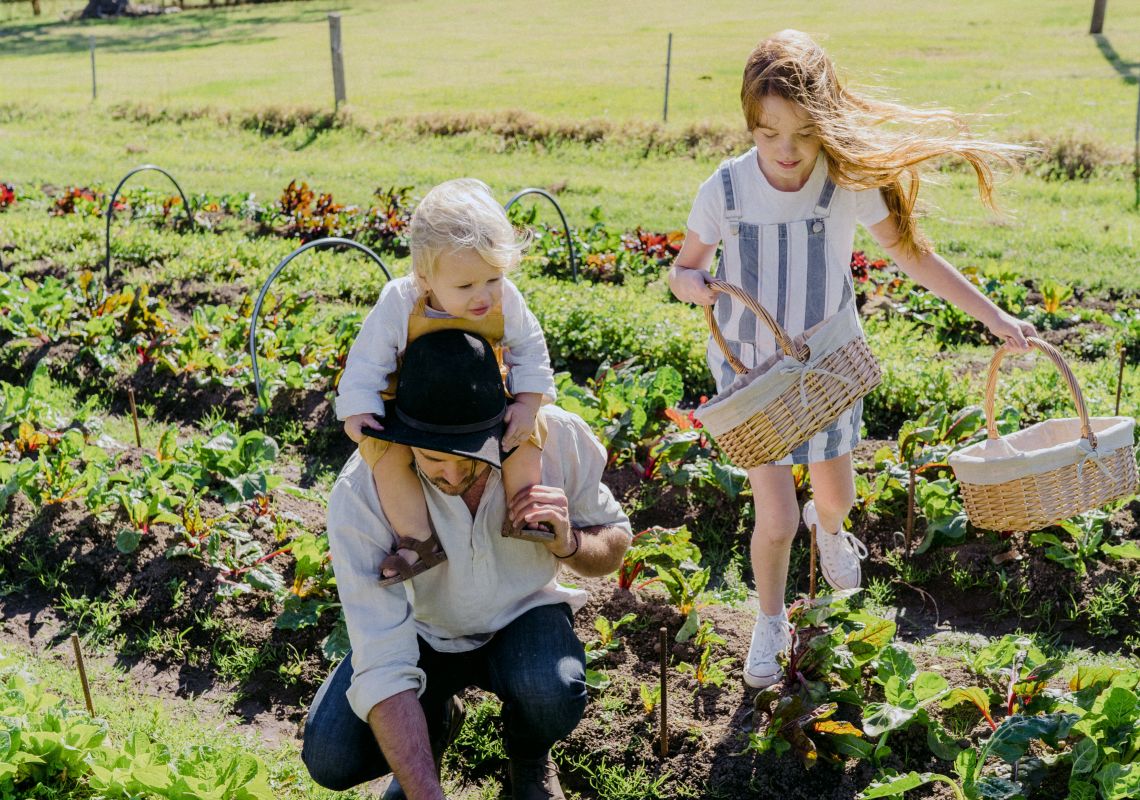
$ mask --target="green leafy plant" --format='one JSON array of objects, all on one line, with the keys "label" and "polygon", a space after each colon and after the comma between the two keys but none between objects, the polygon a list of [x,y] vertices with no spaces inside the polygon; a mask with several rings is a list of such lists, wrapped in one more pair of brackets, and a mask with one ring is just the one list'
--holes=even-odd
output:
[{"label": "green leafy plant", "polygon": [[957,800],[996,800],[1023,797],[1023,788],[1015,777],[1008,778],[982,774],[991,757],[999,759],[1012,767],[1026,754],[1031,743],[1036,740],[1055,749],[1060,748],[1060,740],[1067,738],[1078,715],[1067,713],[1053,713],[1048,715],[1030,716],[1016,715],[1006,718],[978,750],[970,748],[963,749],[954,760],[954,770],[959,780],[937,773],[908,772],[902,776],[888,770],[857,796],[861,800],[898,796],[931,782],[949,784]]},{"label": "green leafy plant", "polygon": [[831,719],[838,709],[836,703],[813,704],[798,695],[781,696],[770,688],[759,693],[754,700],[753,723],[754,730],[748,734],[748,749],[758,753],[773,752],[777,754],[793,751],[807,769],[816,766],[822,753],[828,761],[837,762],[848,756],[865,757],[867,745],[859,728],[849,722]]},{"label": "green leafy plant", "polygon": [[889,733],[904,730],[915,723],[927,730],[927,743],[932,752],[940,758],[951,760],[957,755],[958,749],[951,738],[929,714],[927,707],[945,696],[949,689],[947,680],[938,673],[927,671],[920,672],[907,652],[895,645],[888,645],[881,650],[875,661],[876,673],[872,680],[882,688],[884,700],[868,703],[863,710],[863,731],[870,737],[879,737],[872,758],[879,764],[890,752],[886,744]]},{"label": "green leafy plant", "polygon": [[1041,285],[1042,303],[1042,309],[1048,315],[1056,315],[1060,310],[1064,302],[1073,296],[1073,290],[1071,286],[1050,280],[1044,280]]},{"label": "green leafy plant", "polygon": [[645,715],[651,715],[660,702],[661,692],[660,684],[654,684],[652,687],[642,682],[639,686],[639,695]]},{"label": "green leafy plant", "polygon": [[699,548],[691,542],[691,534],[685,526],[677,528],[665,528],[657,526],[636,533],[624,556],[622,564],[618,572],[619,587],[625,590],[631,590],[646,584],[637,585],[637,580],[647,566],[658,567],[676,566],[686,562],[697,563],[701,557]]},{"label": "green leafy plant", "polygon": [[681,674],[692,675],[698,691],[709,686],[720,687],[729,678],[727,668],[733,663],[734,659],[730,657],[716,659],[712,657],[713,642],[707,639],[700,647],[697,663],[681,662],[677,668]]},{"label": "green leafy plant", "polygon": [[[1140,559],[1140,545],[1132,541],[1113,542],[1106,528],[1108,514],[1102,510],[1094,510],[1062,522],[1052,528],[1030,534],[1030,544],[1045,547],[1045,556],[1082,576],[1087,573],[1090,563],[1094,563],[1099,555],[1119,559]],[[1055,529],[1068,536],[1068,540],[1062,539]]]},{"label": "green leafy plant", "polygon": [[1136,690],[1140,676],[1135,672],[1113,674],[1106,682],[1103,670],[1099,675],[1078,672],[1071,685],[1076,693],[1071,708],[1081,717],[1073,726],[1073,733],[1078,737],[1073,745],[1071,755],[1072,766],[1069,783],[1070,797],[1093,798],[1098,795],[1106,800],[1123,800],[1140,795],[1140,702]]},{"label": "green leafy plant", "polygon": [[609,466],[616,466],[636,457],[639,446],[662,431],[667,422],[662,412],[680,402],[683,392],[682,376],[670,366],[646,372],[638,366],[626,366],[618,369],[604,368],[583,387],[575,384],[567,373],[559,373],[556,378],[560,406],[581,416],[591,427],[609,453]]}]

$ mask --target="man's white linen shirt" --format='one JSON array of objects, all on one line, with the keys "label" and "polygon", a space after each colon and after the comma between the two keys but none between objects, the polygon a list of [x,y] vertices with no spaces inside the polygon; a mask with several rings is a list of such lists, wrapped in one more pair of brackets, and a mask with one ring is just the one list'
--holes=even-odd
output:
[{"label": "man's white linen shirt", "polygon": [[[346,359],[345,369],[339,381],[335,409],[339,421],[356,414],[371,413],[384,416],[384,405],[379,393],[389,388],[389,379],[396,369],[399,357],[407,347],[408,321],[420,294],[412,275],[390,281],[383,289],[377,302],[366,317]],[[542,329],[517,288],[511,281],[503,279],[502,312],[504,318],[503,361],[509,369],[506,387],[511,394],[534,393],[542,395],[544,403],[553,402],[556,396],[552,370]],[[430,317],[444,318],[448,316],[428,309]]]},{"label": "man's white linen shirt", "polygon": [[[366,463],[354,452],[340,474],[329,497],[328,534],[337,584],[351,642],[354,675],[347,697],[355,713],[364,721],[375,704],[408,688],[423,692],[427,678],[419,666],[418,635],[439,652],[463,652],[480,646],[517,617],[537,606],[567,602],[575,612],[585,603],[586,592],[557,585],[559,562],[542,545],[500,535],[507,508],[499,470],[491,470],[474,519],[461,497],[446,495],[421,477],[431,519],[449,559],[406,582],[383,588],[378,585],[381,561],[393,550],[397,538],[383,513]],[[555,406],[544,407],[548,430],[542,458],[542,484],[563,489],[568,499],[572,527],[619,526],[632,534],[628,519],[601,479],[606,461],[605,450],[580,418]]]}]

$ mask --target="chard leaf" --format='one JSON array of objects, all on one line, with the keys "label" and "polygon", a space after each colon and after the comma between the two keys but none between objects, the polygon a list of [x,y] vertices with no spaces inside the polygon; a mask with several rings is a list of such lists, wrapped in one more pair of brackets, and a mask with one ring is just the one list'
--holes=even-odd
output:
[{"label": "chard leaf", "polygon": [[927,671],[919,674],[915,679],[913,686],[913,692],[916,699],[921,703],[934,697],[946,691],[948,687],[947,679],[936,673]]}]

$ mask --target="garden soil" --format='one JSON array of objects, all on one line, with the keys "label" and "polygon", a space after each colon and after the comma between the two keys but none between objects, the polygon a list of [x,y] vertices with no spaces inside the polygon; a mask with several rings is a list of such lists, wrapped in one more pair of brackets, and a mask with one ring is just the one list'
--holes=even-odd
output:
[{"label": "garden soil", "polygon": [[[330,613],[317,626],[289,632],[274,627],[277,610],[254,593],[221,600],[215,595],[219,574],[196,559],[165,557],[178,538],[169,526],[156,525],[133,554],[123,555],[114,546],[115,521],[101,521],[74,504],[47,505],[36,512],[22,495],[12,498],[5,522],[17,545],[0,550],[0,576],[9,590],[0,600],[1,638],[64,659],[68,635],[78,624],[92,653],[105,652],[150,696],[213,701],[270,743],[297,741],[308,705],[331,665],[319,655],[321,642],[331,629]],[[619,589],[612,578],[584,579],[565,573],[563,580],[589,590],[590,602],[575,618],[581,640],[596,640],[595,619],[636,615],[620,633],[621,645],[593,666],[608,675],[609,687],[593,694],[583,721],[560,748],[565,784],[585,797],[597,796],[598,762],[642,775],[661,797],[851,799],[872,780],[874,769],[863,761],[805,769],[793,755],[756,754],[748,750],[749,734],[759,724],[740,676],[755,613],[754,597],[745,607],[710,606],[700,611],[726,643],[713,646],[713,660],[731,658],[723,685],[700,687],[677,665],[696,662],[698,653],[693,644],[674,641],[684,619],[653,586],[630,592]],[[1128,567],[1101,567],[1082,578],[1043,557],[1022,539],[974,536],[957,548],[910,556],[912,565],[930,576],[921,585],[904,582],[884,558],[900,539],[898,519],[858,516],[856,530],[872,550],[866,574],[894,585],[900,640],[913,640],[942,632],[996,636],[1016,629],[1023,623],[1002,605],[995,576],[1000,569],[1019,587],[1026,611],[1046,616],[1060,585],[1081,596],[1128,573]],[[616,493],[636,508],[635,527],[682,522],[700,512],[685,491],[655,488],[653,502],[646,503],[637,474],[627,467],[607,476]],[[660,684],[659,629],[667,630],[669,751],[661,755],[659,712],[645,713],[639,689]],[[1123,635],[1135,631],[1136,619],[1122,619],[1117,635],[1093,637],[1082,623],[1053,620],[1064,641],[1103,650],[1121,650]],[[322,529],[324,512],[318,503],[279,494],[273,512],[297,515],[308,529]],[[920,737],[912,742],[905,735],[891,741],[909,769],[947,770],[929,755]],[[113,620],[102,630],[65,602],[67,597],[96,599],[113,610]],[[1119,511],[1110,524],[1131,535],[1140,519],[1140,502]],[[977,583],[973,591],[959,591],[947,576],[949,559]],[[240,669],[225,666],[237,642],[253,660]],[[267,553],[277,545],[270,530],[252,525]],[[123,467],[140,455],[130,448],[119,456]],[[505,763],[485,765],[504,781]],[[158,633],[167,636],[165,645],[145,647]],[[744,506],[715,510],[729,519]],[[942,797],[938,787],[913,797]],[[580,766],[587,758],[596,774]],[[222,511],[206,506],[203,515]]]}]

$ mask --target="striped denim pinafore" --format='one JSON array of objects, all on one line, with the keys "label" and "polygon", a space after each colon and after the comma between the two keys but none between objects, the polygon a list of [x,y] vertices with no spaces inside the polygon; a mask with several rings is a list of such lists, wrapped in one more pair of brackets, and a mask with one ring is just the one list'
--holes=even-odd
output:
[{"label": "striped denim pinafore", "polygon": [[[854,292],[850,272],[850,254],[837,253],[835,246],[829,246],[829,216],[836,187],[828,175],[825,180],[811,218],[776,224],[745,220],[745,210],[740,207],[736,170],[742,159],[734,159],[722,165],[719,172],[725,201],[727,230],[723,232],[722,247],[716,277],[741,287],[758,301],[793,338],[853,302]],[[750,310],[722,293],[715,304],[715,318],[733,354],[749,369],[777,351],[774,335]],[[775,464],[788,465],[823,461],[850,452],[859,441],[862,407],[861,398],[850,410]],[[725,390],[737,375],[714,341],[710,338],[706,355],[719,392]]]}]

